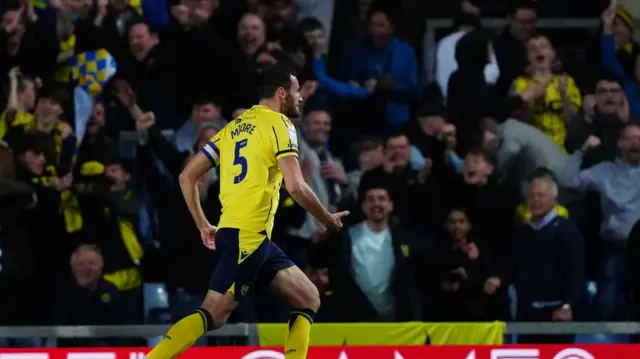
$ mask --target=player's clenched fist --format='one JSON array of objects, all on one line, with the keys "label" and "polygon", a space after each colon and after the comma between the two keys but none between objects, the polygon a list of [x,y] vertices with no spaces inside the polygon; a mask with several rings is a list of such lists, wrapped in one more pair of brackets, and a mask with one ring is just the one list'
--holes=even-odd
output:
[{"label": "player's clenched fist", "polygon": [[212,250],[216,249],[215,248],[215,236],[217,228],[209,223],[204,223],[200,228],[201,239],[202,239],[204,245],[208,248]]}]

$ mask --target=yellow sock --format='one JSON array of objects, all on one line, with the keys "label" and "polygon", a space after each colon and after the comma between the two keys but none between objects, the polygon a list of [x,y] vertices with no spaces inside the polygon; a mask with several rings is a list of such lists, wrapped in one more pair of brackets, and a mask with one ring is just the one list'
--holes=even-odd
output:
[{"label": "yellow sock", "polygon": [[310,330],[312,325],[315,312],[309,309],[303,309],[299,310],[293,310],[290,315],[289,324],[289,330],[285,342],[285,357],[288,359],[306,359],[308,351]]},{"label": "yellow sock", "polygon": [[185,351],[196,342],[199,338],[213,327],[211,317],[209,313],[202,309],[198,309],[196,312],[180,320],[172,326],[163,340],[159,343],[147,354],[146,358],[151,359],[171,359],[176,357],[180,354]]}]

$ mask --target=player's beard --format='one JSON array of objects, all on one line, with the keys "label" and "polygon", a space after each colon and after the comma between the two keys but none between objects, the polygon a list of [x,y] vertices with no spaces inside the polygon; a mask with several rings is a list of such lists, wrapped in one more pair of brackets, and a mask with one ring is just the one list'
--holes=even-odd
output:
[{"label": "player's beard", "polygon": [[289,118],[297,118],[301,116],[301,113],[299,108],[296,104],[296,102],[293,96],[289,95],[288,94],[282,104],[282,113]]}]

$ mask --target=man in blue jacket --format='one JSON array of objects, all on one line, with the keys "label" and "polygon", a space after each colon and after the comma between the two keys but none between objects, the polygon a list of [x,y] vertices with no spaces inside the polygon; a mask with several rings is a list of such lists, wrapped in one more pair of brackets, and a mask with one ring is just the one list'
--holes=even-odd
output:
[{"label": "man in blue jacket", "polygon": [[[417,64],[415,54],[409,44],[393,36],[394,24],[391,12],[385,8],[376,8],[371,13],[369,21],[369,34],[363,39],[355,43],[351,48],[343,64],[345,79],[355,85],[356,83],[362,87],[374,89],[369,104],[383,105],[379,120],[383,132],[388,133],[393,129],[403,125],[410,119],[410,105],[418,91],[418,79]],[[375,125],[370,122],[365,125]]]},{"label": "man in blue jacket", "polygon": [[612,76],[615,76],[623,85],[625,94],[627,98],[631,112],[636,117],[640,116],[640,56],[636,57],[635,68],[635,77],[630,77],[625,71],[621,63],[616,54],[617,50],[614,36],[612,32],[612,28],[616,15],[616,7],[610,7],[602,14],[603,22],[603,34],[601,42],[602,60],[603,69]]}]

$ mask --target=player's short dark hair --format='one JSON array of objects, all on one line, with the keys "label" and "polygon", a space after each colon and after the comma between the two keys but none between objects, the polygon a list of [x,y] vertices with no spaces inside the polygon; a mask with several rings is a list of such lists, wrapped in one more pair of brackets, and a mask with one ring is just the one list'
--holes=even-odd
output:
[{"label": "player's short dark hair", "polygon": [[259,77],[258,96],[260,100],[272,98],[277,90],[280,88],[288,89],[292,86],[291,76],[296,76],[296,72],[281,64],[276,64],[266,68],[261,72]]},{"label": "player's short dark hair", "polygon": [[297,28],[302,34],[313,31],[318,30],[323,30],[324,32],[324,27],[323,25],[317,18],[313,17],[305,17],[298,23]]}]

